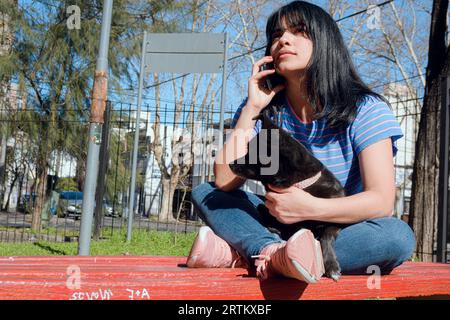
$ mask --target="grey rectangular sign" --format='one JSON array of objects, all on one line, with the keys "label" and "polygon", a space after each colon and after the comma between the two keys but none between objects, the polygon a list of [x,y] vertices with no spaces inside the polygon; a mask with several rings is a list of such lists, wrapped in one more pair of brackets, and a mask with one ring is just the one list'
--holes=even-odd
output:
[{"label": "grey rectangular sign", "polygon": [[224,34],[204,33],[160,33],[158,34],[155,33],[147,35],[146,53],[200,53],[223,53],[224,47]]},{"label": "grey rectangular sign", "polygon": [[147,72],[159,72],[182,73],[217,73],[221,71],[223,60],[223,54],[204,54],[200,55],[196,54],[179,54],[157,53],[150,54],[146,54],[145,59],[145,67]]},{"label": "grey rectangular sign", "polygon": [[167,33],[165,34],[148,34],[145,49],[145,73],[154,72],[187,73],[218,73],[222,71],[224,56],[224,34],[198,33]]}]

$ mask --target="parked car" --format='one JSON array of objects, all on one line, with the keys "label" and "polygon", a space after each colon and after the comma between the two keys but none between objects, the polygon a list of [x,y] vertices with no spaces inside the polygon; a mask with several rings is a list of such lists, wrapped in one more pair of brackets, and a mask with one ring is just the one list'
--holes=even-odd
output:
[{"label": "parked car", "polygon": [[66,217],[73,218],[76,220],[80,218],[82,211],[82,207],[83,193],[76,191],[64,191],[60,193],[59,205],[57,212],[59,217]]},{"label": "parked car", "polygon": [[113,211],[113,208],[105,199],[103,205],[104,211],[104,215],[108,217],[121,217],[122,215],[122,209],[117,203]]},{"label": "parked car", "polygon": [[[83,194],[82,192],[68,191],[64,191],[60,193],[60,203],[58,211],[58,217],[68,217],[77,220],[81,218],[82,210]],[[116,209],[115,215],[113,212],[112,206],[109,205],[105,199],[103,202],[103,211],[105,216],[114,217],[120,216]]]}]

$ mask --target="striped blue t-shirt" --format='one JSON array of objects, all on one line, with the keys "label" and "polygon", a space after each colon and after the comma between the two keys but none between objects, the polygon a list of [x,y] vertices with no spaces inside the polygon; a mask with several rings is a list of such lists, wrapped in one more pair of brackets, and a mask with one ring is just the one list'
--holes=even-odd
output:
[{"label": "striped blue t-shirt", "polygon": [[[391,137],[394,157],[397,151],[396,142],[403,134],[398,122],[389,106],[384,101],[368,95],[358,107],[355,120],[345,129],[328,128],[324,119],[315,120],[311,123],[304,123],[296,114],[285,96],[281,109],[283,122],[281,127],[306,147],[334,174],[344,187],[349,196],[363,191],[363,188],[358,159],[358,155],[363,149],[376,142]],[[234,116],[232,123],[232,129],[236,124],[242,109],[245,105],[245,100],[239,107]],[[255,136],[261,128],[261,122],[257,121],[254,131]]]}]

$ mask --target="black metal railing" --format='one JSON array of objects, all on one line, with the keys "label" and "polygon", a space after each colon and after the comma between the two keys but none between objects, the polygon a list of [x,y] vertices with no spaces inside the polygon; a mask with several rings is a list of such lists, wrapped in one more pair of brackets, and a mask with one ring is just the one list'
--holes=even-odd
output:
[{"label": "black metal railing", "polygon": [[[14,242],[41,239],[52,241],[75,241],[79,234],[82,192],[84,182],[88,135],[88,114],[83,110],[64,110],[44,113],[40,110],[23,109],[19,110],[4,110],[0,112],[1,138],[4,143],[6,152],[5,166],[1,178],[0,202],[2,203],[0,215],[0,241]],[[175,230],[179,232],[195,232],[201,223],[192,205],[190,194],[193,185],[212,179],[212,161],[204,162],[204,153],[217,154],[219,111],[213,111],[210,106],[178,106],[166,104],[158,106],[145,105],[141,112],[137,173],[133,228],[153,230]],[[97,185],[94,238],[110,236],[115,232],[126,230],[126,219],[130,213],[128,209],[132,150],[136,116],[136,105],[119,102],[109,102],[105,115],[105,120],[100,159],[99,178]],[[181,159],[183,166],[183,174],[178,176],[175,164]],[[226,111],[225,117],[230,118],[235,113]]]},{"label": "black metal railing", "polygon": [[[131,168],[131,159],[137,109],[135,105],[121,102],[109,102],[105,116],[105,121],[100,160],[99,180],[97,186],[94,238],[110,237],[116,232],[126,232],[128,214],[134,214],[133,229],[195,232],[202,223],[191,201],[191,191],[194,186],[202,182],[214,180],[212,164],[218,151],[219,117],[220,112],[208,106],[177,105],[170,103],[143,106],[140,120],[136,191],[133,212],[128,210]],[[45,111],[27,108],[18,110],[0,110],[0,150],[5,150],[4,164],[0,171],[0,242],[15,242],[35,240],[64,241],[76,241],[79,235],[82,193],[86,167],[89,115],[88,110],[61,110]],[[395,216],[407,221],[411,196],[413,162],[420,115],[419,99],[396,99],[391,104],[405,136],[397,143],[398,151],[395,160],[397,193],[396,197]],[[225,112],[226,128],[234,114],[234,110]],[[180,169],[184,174],[175,177]]]}]

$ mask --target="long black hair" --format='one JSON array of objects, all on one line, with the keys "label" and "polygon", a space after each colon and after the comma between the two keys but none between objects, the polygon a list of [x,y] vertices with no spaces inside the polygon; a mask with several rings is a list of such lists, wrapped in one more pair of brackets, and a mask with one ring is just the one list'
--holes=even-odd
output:
[{"label": "long black hair", "polygon": [[266,34],[267,40],[266,55],[270,55],[270,49],[274,32],[283,29],[283,22],[290,29],[300,30],[313,42],[313,53],[306,69],[306,76],[308,97],[314,112],[314,119],[325,118],[329,127],[347,127],[355,118],[358,104],[367,96],[373,96],[387,102],[384,98],[371,90],[362,80],[357,73],[340,31],[335,21],[328,13],[318,6],[304,1],[293,1],[274,12],[268,19],[266,27]]}]

